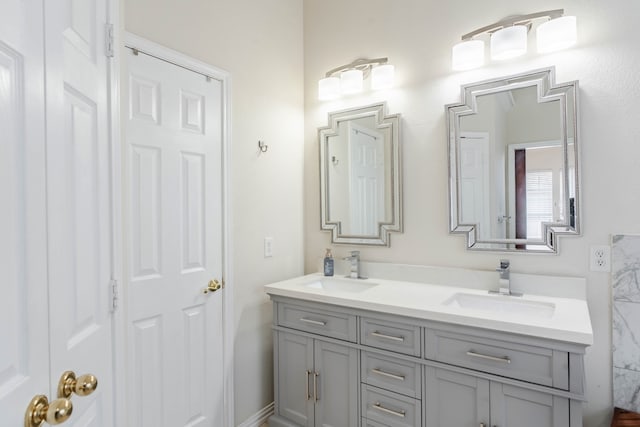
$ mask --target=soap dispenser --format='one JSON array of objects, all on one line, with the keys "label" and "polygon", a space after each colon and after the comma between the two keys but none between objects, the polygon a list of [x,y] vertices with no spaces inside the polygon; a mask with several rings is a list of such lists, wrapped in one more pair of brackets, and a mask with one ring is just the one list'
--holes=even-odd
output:
[{"label": "soap dispenser", "polygon": [[324,276],[333,276],[334,274],[334,260],[331,251],[331,249],[327,248],[326,251],[323,264],[324,268]]}]

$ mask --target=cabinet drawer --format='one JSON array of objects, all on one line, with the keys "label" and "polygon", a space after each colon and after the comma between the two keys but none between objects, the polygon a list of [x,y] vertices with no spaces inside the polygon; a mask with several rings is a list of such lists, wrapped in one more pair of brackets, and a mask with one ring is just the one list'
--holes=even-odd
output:
[{"label": "cabinet drawer", "polygon": [[421,356],[421,338],[420,327],[414,325],[391,322],[385,320],[369,318],[362,318],[361,323],[361,343],[364,345],[414,356]]},{"label": "cabinet drawer", "polygon": [[363,383],[382,388],[416,398],[421,398],[421,368],[419,364],[379,355],[371,352],[363,351],[361,354],[362,361],[361,366],[362,375],[361,376]]},{"label": "cabinet drawer", "polygon": [[357,342],[357,325],[356,316],[344,313],[336,312],[323,309],[317,309],[282,303],[278,304],[278,325],[316,334],[352,342]]},{"label": "cabinet drawer", "polygon": [[362,418],[362,422],[361,423],[362,427],[387,427],[387,426],[371,420],[365,419],[367,418]]},{"label": "cabinet drawer", "polygon": [[434,330],[427,330],[426,335],[425,357],[429,359],[529,382],[561,389],[568,390],[569,373],[568,364],[568,353],[541,347],[479,337],[470,335]]},{"label": "cabinet drawer", "polygon": [[421,424],[421,401],[395,393],[369,386],[363,384],[362,393],[362,414],[364,418],[392,427],[419,427]]}]

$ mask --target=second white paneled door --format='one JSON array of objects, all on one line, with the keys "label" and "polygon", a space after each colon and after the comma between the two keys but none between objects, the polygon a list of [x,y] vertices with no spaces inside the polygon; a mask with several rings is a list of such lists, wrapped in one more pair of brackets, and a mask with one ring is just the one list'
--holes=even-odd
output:
[{"label": "second white paneled door", "polygon": [[[77,1],[73,0],[44,1],[45,14],[47,150],[47,173],[49,278],[51,371],[54,376],[71,369],[78,375],[92,373],[98,378],[100,387],[89,397],[73,397],[74,413],[68,426],[113,426],[113,404],[112,303],[110,299],[110,285],[113,269],[111,185],[112,169],[109,135],[108,86],[108,59],[105,47],[107,16],[106,0]],[[56,387],[59,378],[53,377],[52,390]]]},{"label": "second white paneled door", "polygon": [[[112,6],[107,0],[71,1],[3,0],[0,7],[0,279],[0,426],[38,425],[46,402],[58,401],[50,407],[57,410],[58,421],[70,426],[110,427],[114,425],[112,335],[112,305],[109,296],[109,285],[114,272],[112,237],[111,172],[108,93],[110,60],[105,49],[105,33],[108,26],[107,15]],[[70,401],[59,400],[58,380],[65,371],[73,371],[79,375],[91,372],[98,378],[98,387],[90,396],[69,395]],[[26,412],[30,402],[35,396],[36,410]]]},{"label": "second white paneled door", "polygon": [[[217,289],[223,280],[222,185],[222,133],[223,113],[222,82],[145,54],[126,49],[124,57],[127,68],[126,80],[128,99],[123,99],[126,142],[124,149],[125,197],[125,272],[127,279],[127,317],[128,349],[127,361],[129,425],[138,427],[223,426],[223,318],[222,289]],[[203,293],[210,283],[212,289]]]}]

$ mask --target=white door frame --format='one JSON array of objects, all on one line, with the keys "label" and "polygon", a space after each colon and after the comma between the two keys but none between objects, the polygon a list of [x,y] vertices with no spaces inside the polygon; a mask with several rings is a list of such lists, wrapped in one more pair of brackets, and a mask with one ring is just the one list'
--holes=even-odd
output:
[{"label": "white door frame", "polygon": [[[134,48],[141,52],[195,72],[209,76],[220,81],[222,86],[222,187],[222,255],[223,283],[224,289],[222,293],[223,345],[223,413],[224,425],[229,426],[234,425],[233,342],[233,280],[231,236],[232,220],[230,213],[230,172],[229,174],[231,139],[231,76],[228,72],[128,32],[124,32],[123,42],[114,45],[124,48]],[[117,350],[115,368],[116,386],[118,390],[125,391],[125,384],[122,378],[126,377],[126,345],[127,339],[125,309],[119,308],[117,312],[114,350]],[[119,195],[114,202],[118,209],[118,253],[118,276],[122,277],[122,212],[121,207],[122,185],[120,175],[121,169],[119,160],[114,180],[117,185],[115,192]],[[126,425],[127,418],[125,392],[115,395],[117,425]],[[115,83],[116,91],[111,94],[119,100],[119,85]],[[120,116],[114,129],[120,137]],[[121,149],[119,145],[115,154],[121,160]]]}]

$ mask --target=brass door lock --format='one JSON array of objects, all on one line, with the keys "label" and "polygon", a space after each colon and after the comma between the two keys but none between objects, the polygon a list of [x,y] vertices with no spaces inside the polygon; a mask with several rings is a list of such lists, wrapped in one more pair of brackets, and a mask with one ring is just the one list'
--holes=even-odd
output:
[{"label": "brass door lock", "polygon": [[25,418],[24,427],[40,427],[45,422],[52,425],[60,424],[66,421],[71,415],[73,410],[73,406],[70,400],[65,398],[60,398],[53,401],[49,402],[46,396],[42,395],[37,395],[32,400],[29,405],[25,414]]}]

